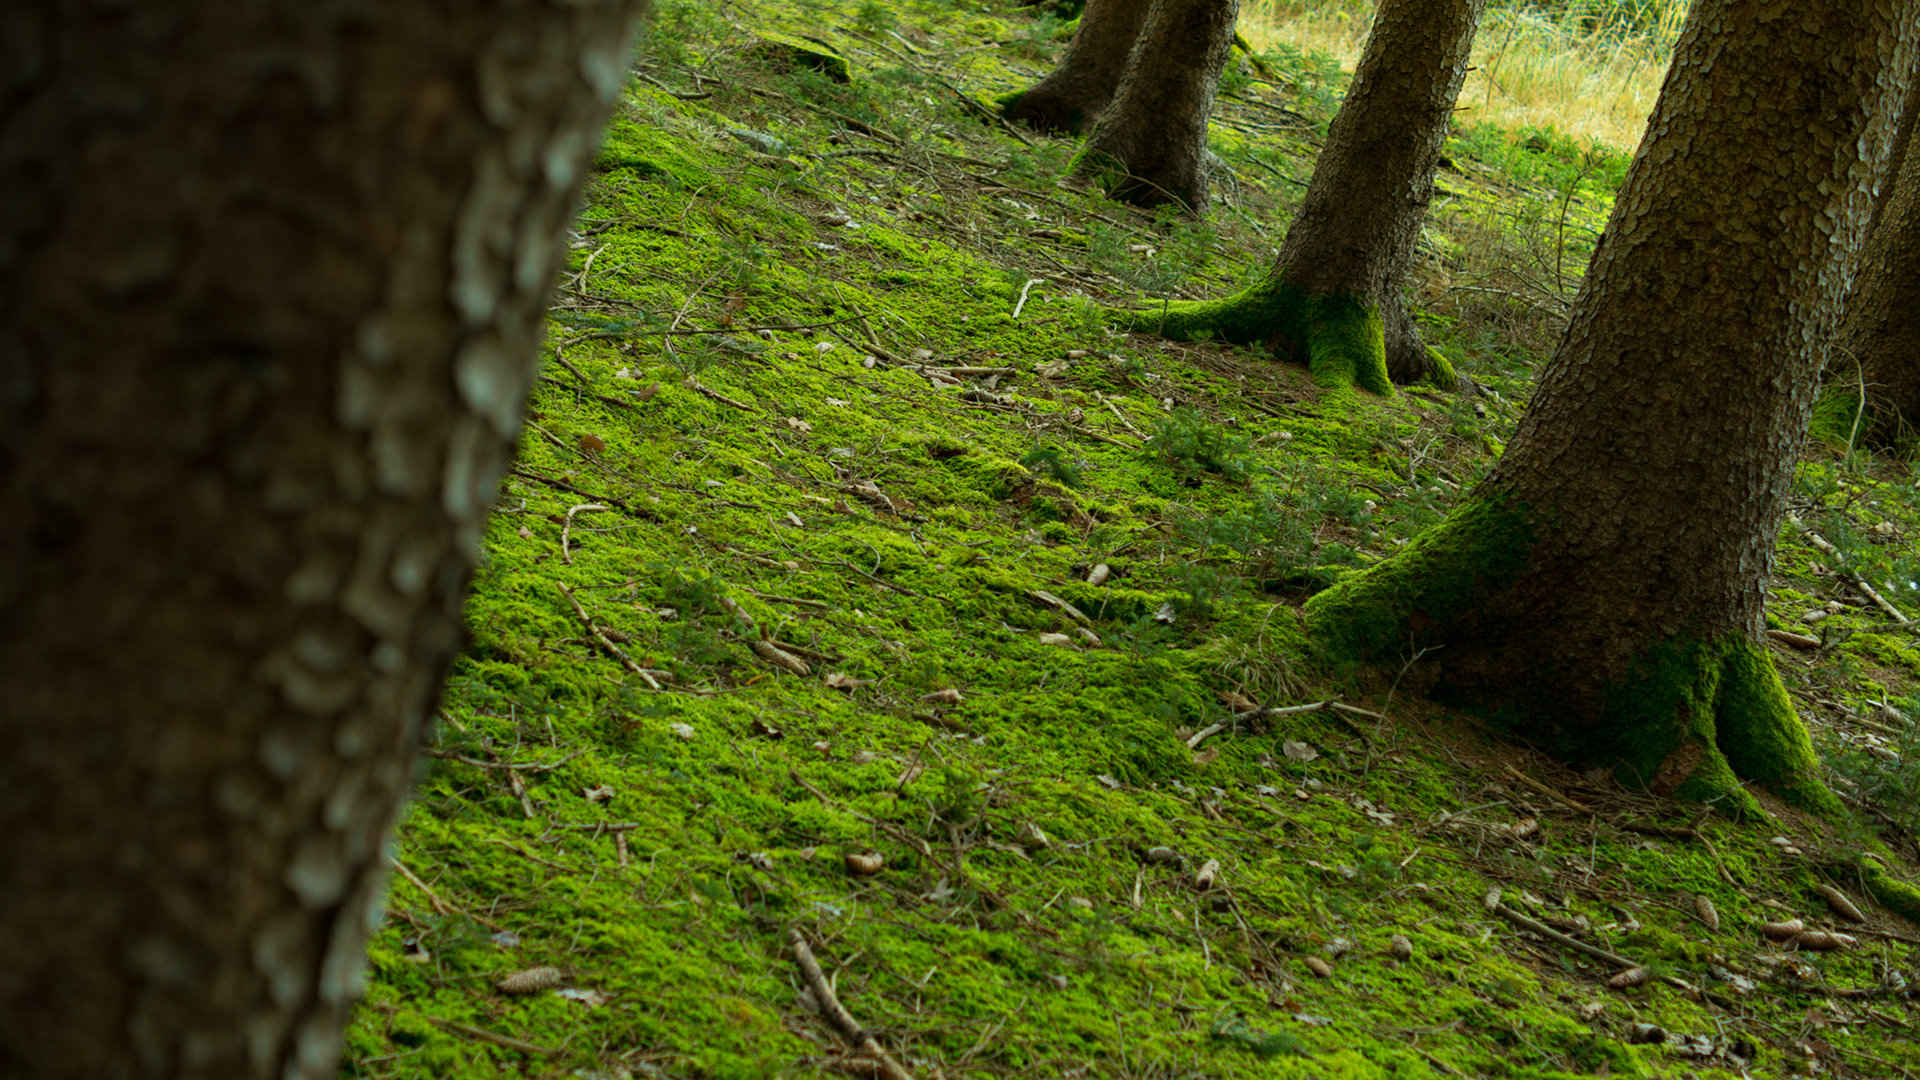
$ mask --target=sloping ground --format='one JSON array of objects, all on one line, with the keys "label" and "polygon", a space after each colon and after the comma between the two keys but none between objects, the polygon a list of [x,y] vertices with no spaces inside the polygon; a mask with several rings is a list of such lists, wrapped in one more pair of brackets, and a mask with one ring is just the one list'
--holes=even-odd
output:
[{"label": "sloping ground", "polygon": [[[1858,882],[1830,872],[1867,834],[1787,819],[1745,828],[1564,771],[1395,689],[1420,671],[1326,672],[1309,659],[1295,605],[1334,575],[1403,544],[1489,466],[1564,309],[1622,163],[1539,133],[1469,132],[1454,145],[1418,298],[1432,335],[1485,394],[1322,395],[1301,372],[1245,352],[1108,333],[1099,306],[1218,294],[1263,268],[1297,199],[1340,80],[1312,57],[1270,56],[1284,83],[1231,73],[1215,144],[1227,177],[1209,222],[1142,215],[1054,184],[1072,146],[1007,131],[968,108],[1042,71],[1060,24],[939,3],[792,8],[754,3],[661,10],[589,192],[519,467],[507,482],[469,609],[473,644],[457,666],[420,794],[398,838],[394,889],[348,1055],[352,1076],[742,1077],[889,1074],[824,1011],[791,942],[796,931],[872,1040],[914,1077],[1893,1076],[1920,1069],[1906,984],[1920,931],[1869,906]],[[1896,748],[1912,731],[1896,700],[1920,667],[1912,633],[1868,601],[1849,573],[1905,586],[1900,537],[1920,523],[1910,478],[1833,453],[1807,468],[1800,512],[1836,554],[1792,542],[1776,606],[1783,627],[1824,641],[1781,659],[1888,843],[1911,845],[1911,782]],[[1770,943],[1757,927],[1794,916],[1854,936],[1830,953]],[[813,34],[850,60],[852,85],[796,64]],[[1838,920],[1818,887],[1839,886],[1867,908],[1864,925]]]}]

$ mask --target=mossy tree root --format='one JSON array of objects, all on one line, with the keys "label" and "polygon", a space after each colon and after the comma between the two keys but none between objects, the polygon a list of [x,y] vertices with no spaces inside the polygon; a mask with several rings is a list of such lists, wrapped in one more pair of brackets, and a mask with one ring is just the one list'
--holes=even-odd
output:
[{"label": "mossy tree root", "polygon": [[[1771,789],[1791,804],[1835,814],[1839,804],[1818,777],[1818,760],[1764,647],[1736,633],[1669,639],[1646,648],[1615,682],[1572,696],[1560,681],[1583,673],[1576,660],[1558,656],[1550,627],[1501,625],[1499,600],[1528,570],[1538,529],[1532,514],[1512,501],[1485,497],[1471,500],[1399,554],[1316,595],[1305,607],[1306,622],[1321,654],[1336,660],[1384,662],[1445,646],[1440,663],[1484,652],[1495,657],[1491,671],[1477,670],[1465,696],[1570,760],[1609,765],[1622,782],[1722,805],[1734,813],[1760,813],[1759,805],[1743,785],[1749,781]],[[1593,703],[1570,712],[1569,700]]]},{"label": "mossy tree root", "polygon": [[1171,303],[1164,308],[1126,312],[1121,319],[1128,330],[1156,333],[1177,340],[1219,339],[1239,344],[1265,343],[1289,359],[1304,363],[1319,385],[1329,388],[1355,386],[1379,395],[1390,395],[1393,387],[1387,370],[1384,328],[1377,306],[1349,293],[1314,295],[1290,284],[1261,284],[1239,294],[1219,300]]},{"label": "mossy tree root", "polygon": [[1898,879],[1888,872],[1878,859],[1870,855],[1862,855],[1851,869],[1857,872],[1866,889],[1881,906],[1916,924],[1920,924],[1920,886]]}]

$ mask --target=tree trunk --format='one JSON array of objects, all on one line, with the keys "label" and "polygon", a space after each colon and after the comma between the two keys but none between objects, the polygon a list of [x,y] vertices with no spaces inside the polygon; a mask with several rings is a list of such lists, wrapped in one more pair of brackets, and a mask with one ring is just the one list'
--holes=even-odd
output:
[{"label": "tree trunk", "polygon": [[1833,425],[1841,436],[1885,449],[1912,441],[1920,432],[1920,155],[1910,152],[1912,130],[1920,110],[1920,80],[1908,95],[1896,144],[1891,185],[1877,205],[1858,276],[1838,333],[1829,370],[1832,408],[1823,407],[1822,416],[1845,418]]},{"label": "tree trunk", "polygon": [[154,3],[29,6],[10,16],[0,91],[0,357],[0,670],[5,672],[0,791],[0,912],[8,959],[0,968],[0,1075],[42,1077],[330,1077],[384,886],[385,840],[408,787],[422,727],[459,639],[464,584],[516,433],[563,231],[611,100],[623,84],[633,2]]},{"label": "tree trunk", "polygon": [[1226,300],[1178,305],[1137,318],[1136,327],[1183,339],[1205,334],[1241,343],[1266,342],[1281,355],[1305,364],[1325,387],[1353,385],[1388,394],[1392,381],[1453,381],[1447,361],[1422,345],[1401,296],[1431,198],[1434,174],[1468,64],[1472,39],[1485,0],[1383,0],[1345,102],[1332,122],[1302,207],[1290,227],[1277,261],[1261,283]]},{"label": "tree trunk", "polygon": [[1112,101],[1099,116],[1071,170],[1077,175],[1095,179],[1112,198],[1143,206],[1176,205],[1195,215],[1205,210],[1207,199],[1206,133],[1218,82],[1232,44],[1239,0],[1152,0]]},{"label": "tree trunk", "polygon": [[1753,805],[1738,781],[1755,780],[1803,803],[1831,807],[1805,730],[1795,716],[1763,643],[1763,603],[1774,543],[1836,306],[1852,274],[1914,54],[1915,4],[1809,5],[1778,19],[1771,7],[1732,0],[1697,0],[1639,154],[1625,182],[1564,337],[1495,473],[1446,521],[1397,556],[1313,598],[1306,611],[1317,638],[1332,654],[1379,659],[1434,653],[1444,685],[1491,705],[1574,758],[1609,763],[1628,782]]},{"label": "tree trunk", "polygon": [[1076,32],[1058,66],[1035,86],[999,99],[1005,117],[1049,133],[1080,134],[1107,108],[1121,80],[1130,54],[1148,10],[1150,0],[1089,0]]}]

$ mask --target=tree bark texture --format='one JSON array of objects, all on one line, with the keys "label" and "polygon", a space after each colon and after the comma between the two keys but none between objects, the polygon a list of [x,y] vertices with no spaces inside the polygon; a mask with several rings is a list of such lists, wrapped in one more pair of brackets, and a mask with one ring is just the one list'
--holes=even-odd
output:
[{"label": "tree bark texture", "polygon": [[1207,126],[1220,76],[1232,45],[1239,0],[1152,0],[1111,103],[1098,117],[1073,167],[1074,173],[1095,179],[1112,198],[1143,206],[1175,205],[1195,215],[1203,213],[1208,199]]},{"label": "tree bark texture", "polygon": [[1356,384],[1384,394],[1392,381],[1411,382],[1430,377],[1451,382],[1450,368],[1420,342],[1402,295],[1433,191],[1433,178],[1466,70],[1484,0],[1383,0],[1346,99],[1333,120],[1303,204],[1289,228],[1277,261],[1262,283],[1228,300],[1178,306],[1152,319],[1150,328],[1179,338],[1205,333],[1242,343],[1261,342],[1310,367],[1325,385]]},{"label": "tree bark texture", "polygon": [[1107,107],[1119,85],[1149,7],[1149,0],[1089,0],[1074,36],[1057,67],[1035,86],[1000,99],[1003,114],[1010,120],[1050,133],[1082,134]]},{"label": "tree bark texture", "polygon": [[635,3],[618,0],[444,4],[317,0],[29,4],[8,11],[0,81],[0,517],[0,734],[0,914],[8,958],[0,967],[0,1075],[44,1077],[330,1077],[383,889],[386,838],[409,785],[420,732],[460,636],[460,607],[489,506],[514,441],[564,229],[611,100],[622,85]]},{"label": "tree bark texture", "polygon": [[[1908,96],[1895,146],[1894,168],[1890,186],[1877,205],[1853,293],[1848,300],[1828,369],[1835,403],[1844,402],[1844,436],[1857,435],[1870,446],[1892,447],[1920,436],[1920,155],[1910,152],[1912,130],[1920,111],[1920,83],[1918,79]],[[1865,415],[1859,413],[1860,398],[1865,397]]]},{"label": "tree bark texture", "polygon": [[1530,734],[1616,765],[1624,780],[1743,800],[1737,779],[1753,779],[1809,802],[1826,804],[1810,747],[1762,644],[1764,593],[1789,484],[1837,305],[1851,278],[1914,59],[1915,5],[1903,2],[1806,5],[1699,0],[1560,345],[1496,471],[1458,512],[1402,554],[1314,598],[1307,613],[1332,651],[1381,659],[1432,647],[1447,683],[1531,720]]}]

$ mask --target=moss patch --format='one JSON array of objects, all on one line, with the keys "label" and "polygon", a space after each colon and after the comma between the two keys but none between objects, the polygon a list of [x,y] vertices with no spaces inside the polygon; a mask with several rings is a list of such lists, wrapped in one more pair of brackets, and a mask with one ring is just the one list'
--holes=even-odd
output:
[{"label": "moss patch", "polygon": [[1171,303],[1158,310],[1144,310],[1124,314],[1119,321],[1129,329],[1155,333],[1178,340],[1217,339],[1237,344],[1263,343],[1282,357],[1305,365],[1320,386],[1331,389],[1356,386],[1382,396],[1392,394],[1392,384],[1387,374],[1383,328],[1377,309],[1363,299],[1347,294],[1315,295],[1283,282],[1260,284],[1234,296],[1218,300]]}]

